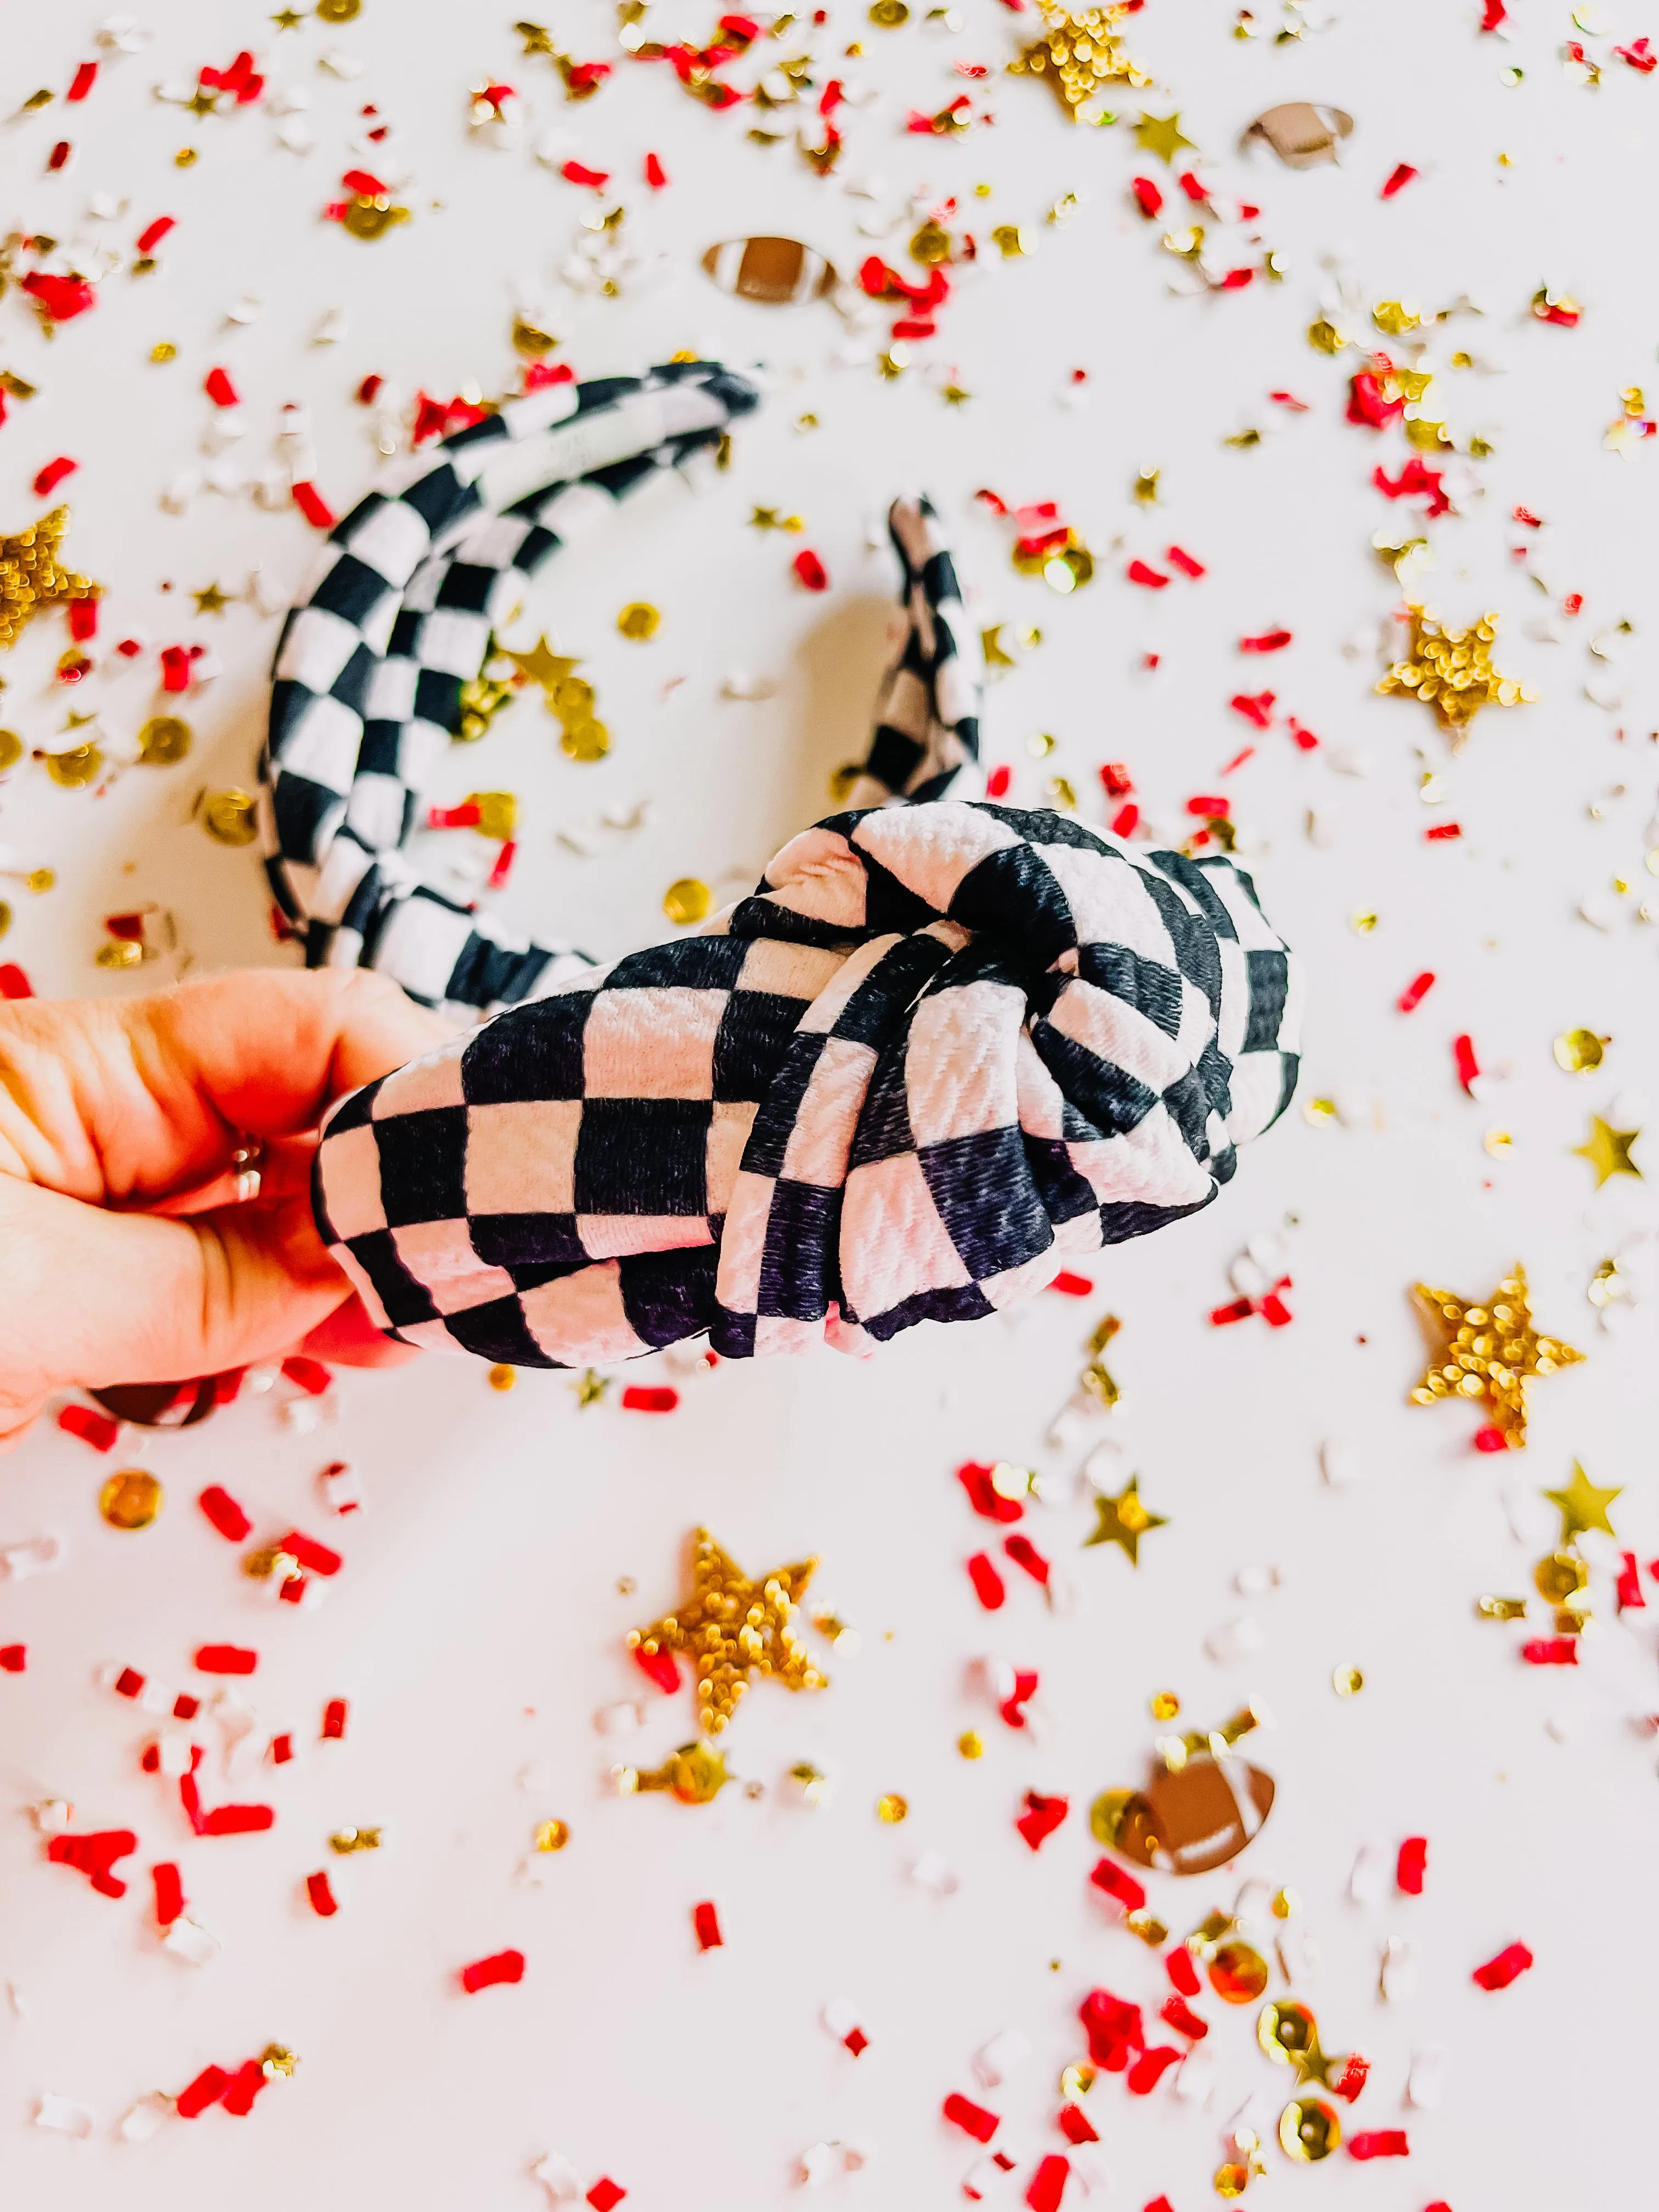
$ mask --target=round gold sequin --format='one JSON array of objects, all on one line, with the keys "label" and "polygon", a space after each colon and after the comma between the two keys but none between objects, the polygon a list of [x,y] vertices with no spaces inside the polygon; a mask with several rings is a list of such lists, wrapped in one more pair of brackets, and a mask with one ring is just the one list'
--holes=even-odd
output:
[{"label": "round gold sequin", "polygon": [[1568,1605],[1585,1589],[1589,1577],[1587,1563],[1574,1553],[1565,1549],[1543,1557],[1534,1569],[1534,1582],[1540,1595],[1555,1605]]},{"label": "round gold sequin", "polygon": [[94,956],[95,964],[106,969],[120,971],[142,966],[144,957],[144,947],[141,940],[122,938],[110,939],[99,948]]},{"label": "round gold sequin", "polygon": [[1611,1041],[1585,1028],[1577,1028],[1556,1036],[1553,1042],[1553,1055],[1558,1066],[1565,1072],[1574,1073],[1592,1072],[1601,1066],[1604,1055],[1604,1048]]},{"label": "round gold sequin", "polygon": [[1091,2091],[1097,2077],[1095,2067],[1086,2063],[1075,2063],[1066,2066],[1060,2078],[1060,2093],[1063,2099],[1072,2100]]},{"label": "round gold sequin", "polygon": [[1264,2005],[1255,2025],[1260,2048],[1278,2063],[1303,2068],[1304,2073],[1322,2058],[1316,2024],[1313,2014],[1303,2004],[1290,2001]]},{"label": "round gold sequin", "polygon": [[10,730],[0,728],[0,773],[3,773],[17,763],[27,750],[21,738]]},{"label": "round gold sequin", "polygon": [[685,926],[698,923],[706,918],[712,907],[714,894],[708,884],[697,878],[682,878],[671,884],[663,897],[663,909],[668,919],[676,925]]},{"label": "round gold sequin", "polygon": [[1297,2162],[1311,2163],[1322,2161],[1341,2146],[1340,2124],[1334,2109],[1319,2099],[1295,2100],[1285,2108],[1279,2124],[1279,2140],[1285,2154]]},{"label": "round gold sequin", "polygon": [[49,753],[44,756],[48,774],[53,782],[64,788],[82,788],[94,782],[102,770],[103,757],[96,744],[87,744],[57,753]]},{"label": "round gold sequin", "polygon": [[609,752],[611,745],[610,732],[605,723],[589,717],[567,721],[560,738],[561,750],[577,762],[590,763],[601,759]]},{"label": "round gold sequin", "polygon": [[177,716],[164,715],[150,718],[141,727],[137,736],[140,760],[147,765],[169,766],[183,761],[191,750],[192,734],[189,725]]},{"label": "round gold sequin", "polygon": [[164,1505],[164,1487],[154,1474],[141,1469],[125,1469],[112,1474],[100,1488],[98,1508],[106,1522],[116,1528],[131,1531],[147,1528],[157,1518]]},{"label": "round gold sequin", "polygon": [[1181,1708],[1180,1698],[1174,1692],[1164,1691],[1154,1694],[1150,1701],[1149,1709],[1152,1718],[1160,1721],[1168,1721],[1178,1717]]},{"label": "round gold sequin", "polygon": [[514,838],[518,826],[518,803],[515,794],[508,792],[477,792],[469,794],[465,803],[478,809],[479,819],[477,826],[480,835],[489,840],[504,842]]},{"label": "round gold sequin", "polygon": [[203,807],[203,825],[217,842],[230,847],[243,847],[253,842],[257,836],[257,801],[252,795],[234,788],[208,794]]},{"label": "round gold sequin", "polygon": [[526,318],[520,317],[515,321],[512,334],[512,342],[515,350],[526,357],[534,359],[544,357],[556,347],[558,341],[556,337]]},{"label": "round gold sequin", "polygon": [[661,623],[661,611],[651,603],[634,602],[625,605],[617,617],[617,628],[623,635],[635,641],[646,641],[654,636]]},{"label": "round gold sequin", "polygon": [[561,1820],[554,1819],[543,1823],[536,1829],[535,1849],[539,1853],[550,1853],[562,1850],[569,1840],[570,1832],[568,1824]]},{"label": "round gold sequin", "polygon": [[904,0],[873,0],[868,10],[868,20],[879,27],[899,27],[908,21],[910,10]]},{"label": "round gold sequin", "polygon": [[970,1729],[963,1733],[958,1740],[957,1747],[960,1755],[969,1760],[976,1760],[983,1755],[985,1746],[982,1739],[977,1732]]},{"label": "round gold sequin", "polygon": [[1333,1671],[1332,1687],[1338,1697],[1349,1698],[1358,1694],[1364,1687],[1364,1674],[1358,1668],[1349,1665],[1340,1667]]},{"label": "round gold sequin", "polygon": [[354,20],[361,14],[362,0],[316,0],[314,11],[319,20],[340,25]]},{"label": "round gold sequin", "polygon": [[1225,2200],[1233,2200],[1243,2196],[1251,2175],[1248,2165],[1237,2161],[1228,2161],[1217,2169],[1213,2185],[1217,2195]]},{"label": "round gold sequin", "polygon": [[1261,1996],[1267,1986],[1269,1973],[1266,1960],[1251,1945],[1233,1940],[1221,1945],[1206,1966],[1212,1986],[1223,2001],[1233,2004],[1250,2003]]},{"label": "round gold sequin", "polygon": [[501,1363],[492,1365],[488,1373],[489,1386],[496,1392],[509,1392],[516,1386],[517,1369],[510,1364]]},{"label": "round gold sequin", "polygon": [[885,1825],[898,1825],[907,1818],[908,1810],[908,1800],[897,1793],[885,1793],[877,1801],[876,1810],[878,1819]]},{"label": "round gold sequin", "polygon": [[410,219],[409,209],[392,204],[386,195],[359,197],[349,202],[342,219],[345,228],[353,235],[367,240],[378,239],[392,228]]}]

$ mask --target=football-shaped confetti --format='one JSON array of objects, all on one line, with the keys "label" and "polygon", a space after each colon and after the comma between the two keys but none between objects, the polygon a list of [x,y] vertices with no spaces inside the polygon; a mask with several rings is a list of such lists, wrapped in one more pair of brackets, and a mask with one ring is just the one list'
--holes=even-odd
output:
[{"label": "football-shaped confetti", "polygon": [[723,291],[763,304],[793,304],[822,297],[832,289],[837,282],[835,268],[815,250],[788,238],[762,236],[713,246],[704,254],[702,265]]}]

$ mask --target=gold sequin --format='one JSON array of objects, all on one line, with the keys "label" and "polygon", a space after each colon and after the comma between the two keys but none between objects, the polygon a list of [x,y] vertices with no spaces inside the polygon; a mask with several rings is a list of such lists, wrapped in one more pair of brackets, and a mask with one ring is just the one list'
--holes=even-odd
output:
[{"label": "gold sequin", "polygon": [[192,733],[188,724],[177,716],[165,715],[149,718],[140,728],[137,738],[140,761],[148,765],[169,766],[185,759],[191,748]]},{"label": "gold sequin", "polygon": [[1576,1028],[1556,1036],[1553,1042],[1553,1055],[1558,1066],[1565,1072],[1577,1073],[1591,1072],[1601,1066],[1604,1055],[1604,1048],[1611,1040],[1585,1028]]},{"label": "gold sequin", "polygon": [[216,841],[230,847],[243,847],[253,842],[258,834],[258,802],[252,795],[234,788],[208,794],[203,805],[202,817],[204,828]]},{"label": "gold sequin", "polygon": [[635,602],[623,606],[617,618],[617,627],[623,635],[635,641],[645,641],[653,637],[661,623],[660,610],[649,603]]},{"label": "gold sequin", "polygon": [[896,1793],[885,1793],[877,1801],[876,1810],[878,1820],[886,1825],[898,1825],[907,1818],[908,1811],[908,1801],[902,1796]]},{"label": "gold sequin", "polygon": [[570,1832],[567,1823],[561,1820],[554,1819],[543,1823],[538,1827],[535,1836],[535,1848],[538,1853],[553,1853],[562,1850],[569,1841]]},{"label": "gold sequin", "polygon": [[162,1485],[154,1474],[143,1469],[126,1469],[111,1475],[100,1487],[98,1509],[108,1525],[125,1531],[139,1530],[152,1524],[162,1510],[165,1495]]},{"label": "gold sequin", "polygon": [[664,895],[663,908],[668,919],[678,926],[694,925],[705,919],[712,908],[713,894],[709,885],[697,878],[681,878],[673,883]]},{"label": "gold sequin", "polygon": [[1348,1698],[1358,1694],[1364,1686],[1364,1675],[1360,1669],[1352,1665],[1344,1665],[1334,1670],[1332,1679],[1333,1689],[1339,1697]]}]

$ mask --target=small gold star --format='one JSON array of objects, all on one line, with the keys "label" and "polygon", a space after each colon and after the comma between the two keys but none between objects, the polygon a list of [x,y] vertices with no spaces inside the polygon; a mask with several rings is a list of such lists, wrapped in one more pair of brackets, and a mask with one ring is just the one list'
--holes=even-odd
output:
[{"label": "small gold star", "polygon": [[1526,1441],[1525,1383],[1534,1376],[1549,1375],[1583,1360],[1584,1355],[1563,1341],[1539,1334],[1533,1328],[1524,1270],[1518,1264],[1486,1304],[1474,1304],[1447,1291],[1419,1284],[1415,1294],[1437,1314],[1449,1336],[1438,1364],[1431,1364],[1411,1394],[1412,1402],[1427,1406],[1455,1396],[1486,1403],[1492,1425],[1510,1449],[1522,1449]]},{"label": "small gold star", "polygon": [[1001,633],[1006,625],[999,622],[981,630],[981,641],[983,661],[987,670],[1012,668],[1017,665],[1013,656],[1007,652],[1001,641]]},{"label": "small gold star", "polygon": [[191,594],[198,614],[222,614],[226,606],[232,603],[234,595],[224,593],[216,582],[199,591],[193,591]]},{"label": "small gold star", "polygon": [[609,1387],[610,1378],[601,1375],[594,1369],[589,1368],[584,1370],[573,1385],[579,1410],[603,1401]]},{"label": "small gold star", "polygon": [[52,605],[79,598],[101,596],[102,586],[61,566],[57,556],[70,517],[68,507],[56,507],[32,526],[12,536],[0,536],[0,652],[9,648],[34,615]]},{"label": "small gold star", "polygon": [[1480,708],[1492,702],[1504,707],[1534,702],[1538,695],[1531,687],[1499,675],[1492,663],[1491,650],[1500,617],[1490,612],[1469,629],[1449,631],[1418,605],[1412,605],[1409,657],[1391,665],[1375,688],[1382,695],[1408,694],[1432,706],[1455,751],[1467,741],[1468,725]]},{"label": "small gold star", "polygon": [[823,1687],[827,1681],[793,1631],[798,1601],[817,1564],[813,1559],[778,1568],[757,1582],[747,1578],[705,1528],[692,1536],[693,1594],[678,1611],[629,1636],[629,1645],[647,1656],[683,1652],[695,1661],[700,1725],[708,1735],[723,1732],[748,1686],[750,1673],[774,1678],[792,1690]]},{"label": "small gold star", "polygon": [[513,27],[524,41],[523,52],[525,56],[552,55],[555,51],[550,33],[545,27],[528,21],[520,21]]},{"label": "small gold star", "polygon": [[525,653],[503,648],[503,656],[527,679],[535,683],[550,694],[569,676],[579,664],[577,660],[556,654],[544,635],[531,651]]},{"label": "small gold star", "polygon": [[781,527],[780,512],[774,508],[757,505],[752,507],[750,525],[763,531]]},{"label": "small gold star", "polygon": [[1085,1548],[1106,1542],[1115,1543],[1126,1553],[1132,1566],[1138,1566],[1138,1547],[1142,1535],[1153,1528],[1168,1525],[1167,1517],[1150,1513],[1138,1496],[1138,1475],[1131,1477],[1124,1492],[1115,1499],[1100,1492],[1094,1500],[1099,1518],[1097,1528],[1085,1541]]},{"label": "small gold star", "polygon": [[1583,1533],[1594,1530],[1614,1536],[1606,1510],[1621,1492],[1620,1487],[1603,1489],[1591,1484],[1581,1464],[1575,1460],[1572,1482],[1565,1489],[1557,1491],[1546,1490],[1542,1494],[1560,1510],[1563,1517],[1561,1541],[1564,1546]]},{"label": "small gold star", "polygon": [[188,101],[183,103],[190,112],[198,117],[215,112],[216,108],[216,95],[198,87]]},{"label": "small gold star", "polygon": [[1585,1158],[1593,1167],[1598,1190],[1614,1175],[1626,1175],[1642,1180],[1642,1172],[1631,1158],[1631,1149],[1642,1133],[1639,1129],[1617,1130],[1598,1115],[1590,1116],[1590,1135],[1584,1145],[1573,1150],[1573,1156]]},{"label": "small gold star", "polygon": [[971,392],[951,381],[943,386],[941,395],[947,404],[952,407],[958,407],[967,403],[972,397]]},{"label": "small gold star", "polygon": [[1167,165],[1171,164],[1177,152],[1182,149],[1194,149],[1194,143],[1186,138],[1180,130],[1179,112],[1162,118],[1143,113],[1133,131],[1137,144],[1144,150],[1158,156]]},{"label": "small gold star", "polygon": [[270,19],[280,33],[297,28],[305,19],[303,15],[286,7]]}]

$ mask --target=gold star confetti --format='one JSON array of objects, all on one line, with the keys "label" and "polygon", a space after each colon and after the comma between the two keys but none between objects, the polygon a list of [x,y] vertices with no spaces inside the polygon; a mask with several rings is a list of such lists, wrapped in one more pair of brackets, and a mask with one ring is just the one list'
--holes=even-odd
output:
[{"label": "gold star confetti", "polygon": [[297,28],[304,20],[303,15],[290,9],[285,9],[269,18],[279,32],[285,32]]},{"label": "gold star confetti", "polygon": [[1017,665],[1015,659],[1002,645],[1000,635],[1006,624],[999,623],[983,629],[981,633],[981,654],[986,671],[1012,668]]},{"label": "gold star confetti", "polygon": [[1621,1487],[1601,1489],[1591,1483],[1581,1464],[1574,1461],[1572,1482],[1564,1490],[1547,1490],[1541,1494],[1562,1513],[1561,1543],[1565,1545],[1586,1531],[1599,1531],[1613,1537],[1615,1534],[1607,1518],[1607,1509],[1621,1492]]},{"label": "gold star confetti", "polygon": [[1502,1280],[1487,1304],[1474,1304],[1447,1291],[1418,1284],[1416,1295],[1436,1312],[1449,1338],[1438,1364],[1431,1364],[1411,1395],[1412,1402],[1425,1406],[1454,1397],[1480,1401],[1488,1407],[1492,1426],[1511,1449],[1523,1449],[1526,1440],[1525,1384],[1534,1376],[1549,1375],[1582,1361],[1584,1355],[1564,1342],[1539,1334],[1533,1328],[1524,1272],[1518,1263],[1510,1276]]},{"label": "gold star confetti", "polygon": [[34,615],[50,605],[76,599],[101,596],[102,586],[62,566],[57,556],[70,520],[70,508],[61,505],[29,527],[13,536],[0,536],[0,652],[9,648]]},{"label": "gold star confetti", "polygon": [[572,1386],[575,1393],[578,1409],[583,1409],[603,1400],[610,1386],[610,1378],[601,1375],[594,1369],[589,1368],[583,1370]]},{"label": "gold star confetti", "polygon": [[216,582],[200,591],[193,591],[191,594],[198,614],[221,614],[228,605],[233,603],[234,595],[226,594]]},{"label": "gold star confetti", "polygon": [[1490,702],[1503,706],[1534,702],[1538,695],[1531,687],[1499,675],[1492,663],[1491,650],[1500,617],[1490,612],[1471,629],[1449,631],[1417,605],[1410,607],[1412,630],[1408,658],[1393,664],[1375,688],[1379,695],[1408,694],[1433,707],[1443,727],[1449,733],[1454,750],[1460,750],[1467,738],[1468,726],[1479,709]]},{"label": "gold star confetti", "polygon": [[1642,1171],[1631,1158],[1631,1150],[1642,1133],[1639,1129],[1617,1130],[1599,1115],[1590,1116],[1590,1133],[1585,1144],[1573,1150],[1573,1156],[1586,1158],[1595,1172],[1595,1186],[1599,1190],[1613,1176],[1626,1175],[1642,1180]]},{"label": "gold star confetti", "polygon": [[723,1732],[746,1690],[751,1673],[771,1677],[792,1690],[823,1687],[826,1681],[793,1631],[797,1605],[817,1563],[813,1559],[778,1568],[757,1582],[748,1578],[704,1528],[693,1535],[693,1595],[679,1610],[629,1636],[628,1644],[652,1657],[659,1652],[684,1653],[695,1662],[701,1727],[708,1734]]},{"label": "gold star confetti", "polygon": [[1138,1475],[1131,1477],[1123,1492],[1115,1498],[1099,1492],[1094,1500],[1099,1521],[1096,1530],[1085,1540],[1085,1548],[1107,1542],[1116,1544],[1125,1552],[1132,1566],[1138,1566],[1138,1546],[1142,1536],[1151,1529],[1168,1524],[1166,1517],[1150,1513],[1138,1496]]},{"label": "gold star confetti", "polygon": [[1038,0],[1044,31],[1008,65],[1008,74],[1029,74],[1047,80],[1073,121],[1082,120],[1080,112],[1108,85],[1118,83],[1143,88],[1152,79],[1125,54],[1119,29],[1128,9],[1120,4],[1073,10],[1050,0]]},{"label": "gold star confetti", "polygon": [[1194,149],[1194,143],[1185,137],[1180,129],[1179,112],[1161,118],[1143,113],[1134,130],[1136,143],[1144,150],[1158,157],[1167,165],[1171,164],[1177,152],[1183,149]]}]

